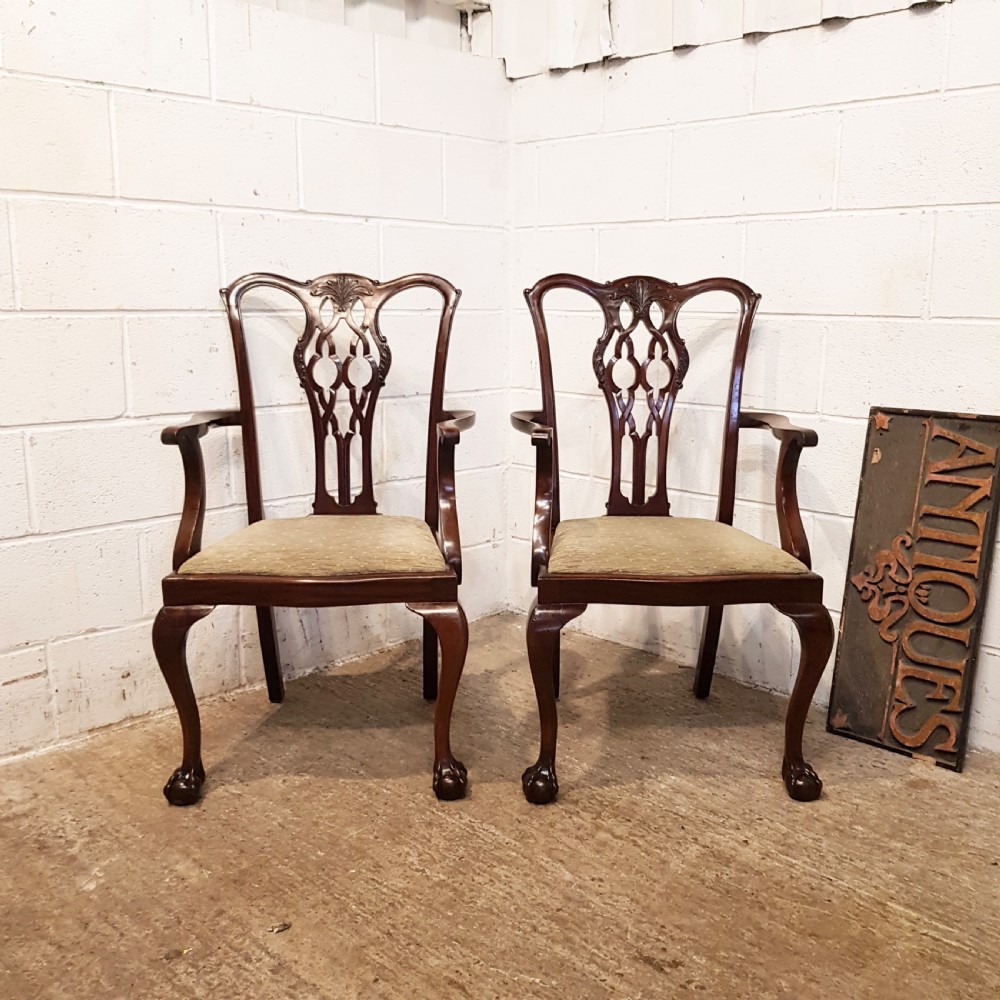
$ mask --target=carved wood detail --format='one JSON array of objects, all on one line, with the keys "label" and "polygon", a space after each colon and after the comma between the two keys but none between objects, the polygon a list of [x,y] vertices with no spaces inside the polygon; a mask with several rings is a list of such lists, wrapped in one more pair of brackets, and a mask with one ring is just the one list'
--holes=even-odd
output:
[{"label": "carved wood detail", "polygon": [[[606,324],[593,352],[593,368],[609,409],[614,474],[607,509],[610,514],[668,514],[669,508],[666,486],[667,443],[674,403],[690,364],[688,349],[677,331],[676,319],[679,306],[675,283],[640,277],[609,283],[606,294],[599,298]],[[626,438],[632,446],[631,500],[626,498],[620,485]],[[651,496],[646,497],[646,472],[650,440],[655,441],[656,484]],[[646,407],[636,411],[637,396]]]}]

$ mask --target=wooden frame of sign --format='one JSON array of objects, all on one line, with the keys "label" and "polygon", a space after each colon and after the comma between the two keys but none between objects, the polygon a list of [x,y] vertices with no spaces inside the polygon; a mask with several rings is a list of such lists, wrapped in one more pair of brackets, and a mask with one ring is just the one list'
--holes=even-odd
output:
[{"label": "wooden frame of sign", "polygon": [[997,490],[1000,417],[875,408],[870,413],[828,717],[828,730],[961,771],[966,746],[968,715],[998,517]]}]

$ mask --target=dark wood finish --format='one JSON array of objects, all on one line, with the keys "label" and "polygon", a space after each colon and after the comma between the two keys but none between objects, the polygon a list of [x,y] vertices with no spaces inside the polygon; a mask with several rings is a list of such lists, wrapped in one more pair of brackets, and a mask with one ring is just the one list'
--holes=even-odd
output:
[{"label": "dark wood finish", "polygon": [[468,648],[468,624],[463,610],[457,601],[448,603],[408,604],[409,609],[424,618],[425,625],[430,625],[436,634],[442,651],[440,685],[438,694],[434,725],[434,743],[435,759],[433,777],[433,790],[440,800],[453,800],[463,798],[467,789],[467,768],[453,756],[450,744],[450,719]]},{"label": "dark wood finish", "polygon": [[703,625],[703,629],[693,687],[693,691],[696,697],[703,700],[709,696],[713,677],[724,608],[719,605],[707,607]]},{"label": "dark wood finish", "polygon": [[979,643],[998,519],[996,484],[1000,466],[1000,417],[874,408],[870,414],[841,620],[841,635],[833,679],[828,725],[829,730],[898,752],[929,759],[947,769],[962,770]]},{"label": "dark wood finish", "polygon": [[438,695],[438,642],[436,633],[432,625],[426,619],[423,624],[422,637],[423,669],[423,696],[425,700],[434,701]]},{"label": "dark wood finish", "polygon": [[[739,314],[725,411],[717,521],[732,525],[740,429],[768,429],[781,442],[775,487],[777,520],[783,549],[810,567],[810,555],[797,500],[796,473],[801,450],[817,444],[817,435],[777,414],[743,412],[741,406],[744,370],[752,323],[760,297],[738,279],[713,278],[682,285],[647,276],[631,276],[602,284],[574,274],[554,274],[525,291],[538,345],[542,407],[511,414],[511,425],[530,436],[536,452],[536,482],[530,580],[539,590],[527,624],[527,644],[541,720],[540,760],[523,774],[524,795],[533,803],[551,802],[556,796],[555,749],[560,629],[592,602],[668,606],[706,605],[706,617],[693,690],[700,699],[709,696],[724,605],[768,602],[793,619],[802,642],[798,677],[788,709],[783,777],[790,797],[804,800],[818,797],[822,784],[802,756],[801,741],[807,710],[833,644],[832,620],[822,603],[823,580],[816,573],[691,577],[552,575],[547,571],[551,544],[560,520],[558,442],[555,397],[544,298],[553,289],[572,289],[590,297],[600,308],[604,323],[592,353],[595,376],[608,408],[612,449],[607,516],[670,516],[667,459],[671,415],[692,358],[677,328],[678,311],[694,297],[709,292],[729,293],[737,300]],[[653,449],[654,486],[647,496],[646,475],[650,444]],[[630,475],[628,495],[622,488],[623,469]],[[632,447],[631,462],[625,462],[626,441]]]},{"label": "dark wood finish", "polygon": [[255,609],[257,619],[261,653],[269,699],[272,703],[281,703],[284,699],[284,683],[280,663],[273,608],[259,605]]},{"label": "dark wood finish", "polygon": [[782,765],[782,776],[789,795],[798,801],[811,801],[819,798],[822,790],[822,782],[810,764],[804,760],[802,745],[803,731],[810,705],[833,648],[834,636],[830,615],[822,604],[775,604],[776,609],[792,619],[800,639],[800,663],[786,716],[784,754]]},{"label": "dark wood finish", "polygon": [[171,775],[162,791],[170,803],[176,805],[189,805],[198,801],[205,776],[201,755],[201,734],[199,713],[186,660],[186,636],[191,626],[214,610],[213,606],[190,605],[181,607],[163,606],[154,622],[152,637],[155,654],[177,709],[182,729],[183,745],[182,763]]},{"label": "dark wood finish", "polygon": [[526,799],[533,804],[546,804],[554,801],[558,794],[558,784],[555,767],[557,730],[556,689],[556,673],[558,662],[559,634],[563,626],[587,610],[584,604],[569,604],[540,607],[536,601],[530,610],[527,637],[528,655],[539,711],[541,733],[539,757],[535,764],[525,770],[522,776],[522,785]]},{"label": "dark wood finish", "polygon": [[[443,402],[448,347],[459,291],[442,277],[418,273],[382,283],[356,274],[330,274],[306,283],[263,272],[241,278],[222,291],[235,351],[240,409],[200,414],[163,431],[162,441],[180,448],[185,478],[185,499],[173,555],[173,572],[163,579],[164,606],[153,628],[154,649],[180,715],[184,742],[184,759],[164,791],[171,804],[186,805],[198,801],[205,775],[200,756],[200,722],[184,656],[188,628],[217,604],[255,605],[269,698],[278,703],[285,696],[273,615],[274,606],[317,607],[402,602],[424,618],[423,691],[425,698],[436,699],[434,789],[441,799],[460,798],[468,785],[464,768],[452,757],[448,737],[452,707],[467,647],[467,625],[457,597],[463,564],[455,493],[454,454],[462,433],[476,423],[473,411],[446,411]],[[368,575],[317,579],[234,574],[184,575],[177,570],[200,550],[205,509],[205,474],[200,440],[212,427],[239,427],[242,436],[249,523],[264,519],[257,422],[244,325],[243,299],[256,288],[282,291],[301,310],[304,326],[290,353],[311,412],[315,466],[313,512],[318,515],[377,514],[372,465],[373,414],[391,366],[391,350],[379,324],[381,310],[397,293],[420,287],[437,291],[442,297],[430,393],[424,517],[440,547],[446,565],[440,572],[394,576]],[[351,444],[360,441],[360,489],[352,495]],[[333,334],[341,326],[350,331],[348,348],[339,350]],[[441,695],[438,691],[437,646],[442,648]],[[331,442],[335,468],[326,467]]]}]

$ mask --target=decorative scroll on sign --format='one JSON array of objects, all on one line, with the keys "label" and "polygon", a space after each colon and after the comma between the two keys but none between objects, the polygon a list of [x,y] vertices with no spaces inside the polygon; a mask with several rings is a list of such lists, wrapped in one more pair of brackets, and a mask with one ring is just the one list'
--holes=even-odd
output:
[{"label": "decorative scroll on sign", "polygon": [[870,415],[827,726],[832,731],[961,770],[965,750],[968,710],[997,522],[997,489],[1000,418],[873,408]]}]

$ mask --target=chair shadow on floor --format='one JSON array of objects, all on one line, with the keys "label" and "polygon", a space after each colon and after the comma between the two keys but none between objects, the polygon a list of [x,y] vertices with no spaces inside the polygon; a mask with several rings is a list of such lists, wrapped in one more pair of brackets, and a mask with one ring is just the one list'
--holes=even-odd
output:
[{"label": "chair shadow on floor", "polygon": [[[213,789],[284,776],[301,776],[331,781],[396,780],[425,775],[430,760],[426,737],[433,725],[435,704],[421,697],[422,648],[419,641],[409,641],[378,654],[378,667],[367,669],[365,660],[332,667],[290,681],[284,703],[271,709],[248,733],[226,748],[213,765],[210,778]],[[490,704],[490,725],[511,727],[510,713],[487,692],[490,674],[467,669],[457,694],[453,739],[457,756],[476,770],[471,779],[479,781],[483,741],[490,742],[491,727],[484,727],[473,705]]]},{"label": "chair shadow on floor", "polygon": [[[730,678],[718,676],[709,699],[702,701],[692,695],[693,666],[682,666],[669,656],[601,642],[600,648],[609,657],[600,665],[574,647],[581,641],[570,633],[563,645],[561,664],[562,689],[559,705],[562,756],[566,770],[577,770],[571,785],[577,795],[590,789],[670,778],[711,782],[739,777],[759,780],[781,792],[781,783],[774,781],[776,752],[778,764],[788,697],[745,686]],[[810,752],[818,763],[829,757],[830,746],[819,710],[812,711],[806,731]],[[531,729],[524,760],[529,762],[536,732]]]},{"label": "chair shadow on floor", "polygon": [[[720,676],[709,700],[700,701],[691,695],[691,671],[665,656],[569,633],[563,646],[560,715],[565,767],[573,772],[574,798],[592,789],[625,785],[641,780],[710,780],[744,773],[773,784],[775,739],[784,723],[785,700]],[[420,697],[421,646],[412,640],[377,654],[378,664],[370,669],[365,659],[291,680],[284,704],[271,709],[261,706],[262,717],[247,734],[227,746],[211,769],[211,789],[291,776],[331,781],[392,781],[421,776],[426,772],[426,733],[432,724],[434,705]],[[458,694],[453,722],[456,753],[470,769],[470,787],[509,783],[513,791],[538,739],[536,706],[521,631],[512,631],[498,644],[487,629],[474,622],[468,664]],[[821,761],[827,753],[820,723],[807,729],[812,754]],[[725,735],[739,729],[740,740],[729,741]],[[731,747],[742,746],[738,761],[732,758]],[[593,643],[593,650],[580,651],[581,643]]]}]

